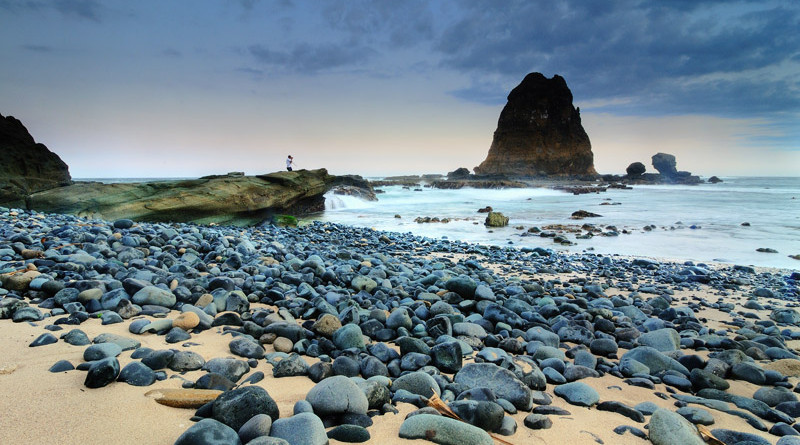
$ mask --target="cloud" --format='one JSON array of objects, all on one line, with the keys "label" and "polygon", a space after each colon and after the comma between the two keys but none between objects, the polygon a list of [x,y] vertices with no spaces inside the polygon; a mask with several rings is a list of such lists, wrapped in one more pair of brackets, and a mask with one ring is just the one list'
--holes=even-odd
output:
[{"label": "cloud", "polygon": [[343,67],[357,65],[369,59],[375,53],[372,49],[365,46],[337,44],[317,44],[301,43],[287,51],[274,50],[262,45],[253,45],[248,48],[249,53],[262,65],[272,67],[273,71],[300,74],[314,75],[321,72]]},{"label": "cloud", "polygon": [[55,9],[66,16],[74,16],[99,23],[101,20],[101,11],[102,7],[96,0],[56,0],[54,4]]},{"label": "cloud", "polygon": [[54,51],[53,47],[45,45],[26,44],[21,46],[21,48],[27,51],[38,53],[50,53]]},{"label": "cloud", "polygon": [[55,0],[51,2],[32,0],[21,1],[9,0],[0,0],[0,10],[4,10],[15,13],[32,12],[41,12],[52,8],[65,16],[75,17],[100,23],[103,6],[95,0]]},{"label": "cloud", "polygon": [[[769,113],[798,107],[800,92],[796,76],[787,74],[798,69],[797,60],[800,44],[800,3],[789,1],[757,2],[684,1],[672,2],[586,2],[575,0],[563,2],[507,2],[477,1],[469,3],[467,8],[453,11],[454,20],[444,28],[434,49],[440,53],[443,67],[469,74],[477,83],[452,93],[458,97],[484,103],[488,86],[479,79],[484,76],[500,76],[518,82],[530,71],[564,75],[578,100],[596,101],[623,97],[632,99],[632,105],[664,113],[682,112],[686,106],[708,112],[734,116],[748,115],[755,111]],[[751,74],[760,70],[787,71],[786,75],[754,79]]]},{"label": "cloud", "polygon": [[183,57],[183,53],[180,51],[173,48],[167,48],[161,51],[161,55],[166,57],[173,58],[178,58]]}]

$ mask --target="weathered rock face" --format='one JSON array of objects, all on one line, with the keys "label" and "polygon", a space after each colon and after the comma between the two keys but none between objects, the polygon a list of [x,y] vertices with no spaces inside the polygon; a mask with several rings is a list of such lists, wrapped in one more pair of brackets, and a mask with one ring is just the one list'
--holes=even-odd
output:
[{"label": "weathered rock face", "polygon": [[67,165],[44,145],[36,142],[21,122],[12,116],[5,117],[0,114],[0,202],[5,202],[9,205],[23,206],[27,196],[32,193],[70,184],[71,180]]},{"label": "weathered rock face", "polygon": [[662,153],[658,153],[652,157],[652,164],[655,169],[659,171],[661,182],[681,184],[696,184],[704,182],[699,177],[693,175],[687,171],[678,171],[677,166],[676,159],[674,155]]},{"label": "weathered rock face", "polygon": [[356,186],[372,191],[368,182],[357,176],[332,176],[324,169],[281,172],[258,176],[225,175],[205,177],[200,179],[143,183],[129,183],[107,184],[82,182],[37,193],[31,195],[28,204],[29,209],[46,212],[75,214],[79,216],[94,217],[110,220],[125,218],[140,221],[160,221],[228,224],[233,225],[252,225],[268,219],[276,214],[304,214],[324,209],[324,193],[338,186]]},{"label": "weathered rock face", "polygon": [[646,169],[645,165],[640,162],[633,162],[626,168],[626,172],[629,177],[636,177],[640,176],[645,173]]},{"label": "weathered rock face", "polygon": [[652,156],[652,164],[655,169],[662,175],[668,177],[673,177],[677,175],[676,160],[675,156],[670,154],[658,153]]},{"label": "weathered rock face", "polygon": [[540,175],[596,175],[589,138],[582,126],[579,111],[572,105],[573,97],[564,79],[556,74],[551,80],[539,73],[531,73],[509,94],[508,101],[501,113],[487,158],[474,171],[479,175],[535,176]]}]

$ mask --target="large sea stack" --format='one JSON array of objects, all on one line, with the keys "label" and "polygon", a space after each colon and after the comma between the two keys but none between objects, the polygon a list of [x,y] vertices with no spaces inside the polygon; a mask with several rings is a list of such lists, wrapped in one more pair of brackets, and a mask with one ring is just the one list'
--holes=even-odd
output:
[{"label": "large sea stack", "polygon": [[71,184],[71,178],[67,164],[57,155],[49,150],[45,145],[36,142],[22,123],[12,116],[5,117],[0,114],[0,202],[22,207],[27,197],[33,193]]},{"label": "large sea stack", "polygon": [[487,158],[474,171],[479,175],[535,176],[548,175],[568,176],[577,175],[596,175],[589,137],[581,125],[580,112],[573,105],[573,96],[564,79],[557,74],[550,80],[540,73],[530,73],[508,96],[508,101],[501,113]]}]

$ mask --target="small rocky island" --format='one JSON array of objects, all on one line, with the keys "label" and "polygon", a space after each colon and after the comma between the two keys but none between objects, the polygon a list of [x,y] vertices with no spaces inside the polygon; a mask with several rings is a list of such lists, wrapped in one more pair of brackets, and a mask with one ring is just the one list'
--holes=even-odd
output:
[{"label": "small rocky island", "polygon": [[487,158],[474,170],[477,175],[536,176],[547,175],[569,176],[582,175],[596,175],[593,163],[593,155],[589,138],[581,123],[580,111],[573,106],[573,96],[564,78],[555,74],[550,80],[540,73],[530,73],[523,80],[508,96],[508,101],[501,113]]}]

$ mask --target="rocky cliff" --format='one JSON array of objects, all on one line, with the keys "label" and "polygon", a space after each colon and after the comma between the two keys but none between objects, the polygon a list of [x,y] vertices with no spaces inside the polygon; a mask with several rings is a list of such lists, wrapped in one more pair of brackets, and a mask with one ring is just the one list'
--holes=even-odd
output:
[{"label": "rocky cliff", "polygon": [[12,116],[5,117],[0,114],[0,202],[6,202],[10,205],[23,206],[27,196],[32,193],[70,184],[71,180],[67,165],[63,162],[59,156],[52,152],[44,145],[36,142],[22,123]]},{"label": "rocky cliff", "polygon": [[275,214],[304,214],[324,209],[324,193],[338,186],[348,185],[372,190],[368,182],[357,176],[332,176],[324,169],[274,173],[257,176],[228,175],[214,176],[191,180],[106,184],[91,182],[82,182],[32,194],[28,201],[28,208],[42,212],[65,213],[111,220],[126,218],[138,221],[191,222],[206,224],[212,223],[243,226],[255,224],[268,219]]},{"label": "rocky cliff", "polygon": [[535,176],[544,175],[596,175],[589,138],[582,126],[579,111],[572,105],[573,97],[564,79],[556,74],[551,80],[539,73],[531,73],[509,94],[507,103],[500,115],[488,156],[474,171],[479,175]]}]

